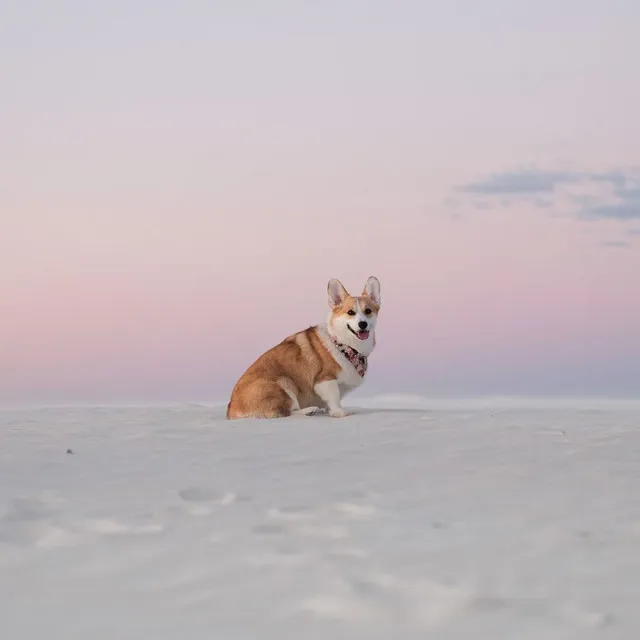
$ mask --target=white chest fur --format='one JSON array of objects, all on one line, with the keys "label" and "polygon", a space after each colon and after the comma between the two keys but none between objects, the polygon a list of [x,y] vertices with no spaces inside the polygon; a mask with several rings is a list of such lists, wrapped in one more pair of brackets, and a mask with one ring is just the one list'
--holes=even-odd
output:
[{"label": "white chest fur", "polygon": [[337,348],[329,335],[325,326],[321,325],[318,328],[318,334],[323,343],[340,366],[340,371],[337,378],[341,393],[341,395],[350,391],[360,386],[364,382],[365,376],[360,376],[353,365]]}]

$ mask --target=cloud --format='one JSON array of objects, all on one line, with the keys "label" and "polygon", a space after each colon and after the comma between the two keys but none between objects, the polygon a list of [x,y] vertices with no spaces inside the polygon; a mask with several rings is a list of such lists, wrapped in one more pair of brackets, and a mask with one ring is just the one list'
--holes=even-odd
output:
[{"label": "cloud", "polygon": [[527,169],[493,174],[484,179],[459,186],[454,191],[470,200],[475,209],[486,209],[496,205],[506,207],[524,203],[540,209],[545,209],[586,220],[612,220],[631,221],[640,220],[640,178],[637,173],[629,171],[577,172]]},{"label": "cloud", "polygon": [[609,204],[601,204],[588,207],[585,213],[587,217],[602,219],[609,219],[632,220],[640,219],[640,188],[627,188],[624,186],[618,189],[617,193],[620,201]]},{"label": "cloud", "polygon": [[606,241],[601,243],[601,246],[605,248],[622,249],[626,249],[632,246],[629,242],[617,240],[618,241]]},{"label": "cloud", "polygon": [[529,171],[509,172],[494,174],[483,180],[458,187],[457,191],[476,195],[507,196],[526,194],[548,194],[553,192],[557,185],[574,181],[577,175],[572,173],[549,171]]}]

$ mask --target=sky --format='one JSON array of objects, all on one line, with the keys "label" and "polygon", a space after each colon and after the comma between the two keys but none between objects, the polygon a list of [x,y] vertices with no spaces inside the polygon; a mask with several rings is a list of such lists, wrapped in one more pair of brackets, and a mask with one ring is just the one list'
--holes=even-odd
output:
[{"label": "sky", "polygon": [[371,274],[380,278],[383,303],[368,379],[360,394],[409,393],[431,396],[508,395],[632,395],[640,393],[640,83],[638,79],[640,4],[631,0],[460,1],[388,0],[308,2],[277,0],[55,2],[0,0],[0,402],[101,402],[151,400],[226,400],[236,379],[259,354],[293,332],[326,320],[328,279],[337,277],[355,294]]}]

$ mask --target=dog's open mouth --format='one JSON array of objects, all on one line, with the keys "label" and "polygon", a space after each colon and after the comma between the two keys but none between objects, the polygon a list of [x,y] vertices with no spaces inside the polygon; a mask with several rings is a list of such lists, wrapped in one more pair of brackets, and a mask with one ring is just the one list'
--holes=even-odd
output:
[{"label": "dog's open mouth", "polygon": [[360,340],[364,340],[368,339],[370,332],[368,331],[354,331],[351,327],[351,326],[347,324],[348,329]]}]

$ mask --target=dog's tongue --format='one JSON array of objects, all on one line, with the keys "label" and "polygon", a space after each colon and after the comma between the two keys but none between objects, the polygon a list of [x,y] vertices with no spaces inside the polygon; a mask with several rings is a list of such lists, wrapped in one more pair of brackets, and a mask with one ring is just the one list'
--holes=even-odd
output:
[{"label": "dog's tongue", "polygon": [[366,340],[369,336],[369,331],[360,331],[358,332],[357,333],[357,337],[361,340]]}]

